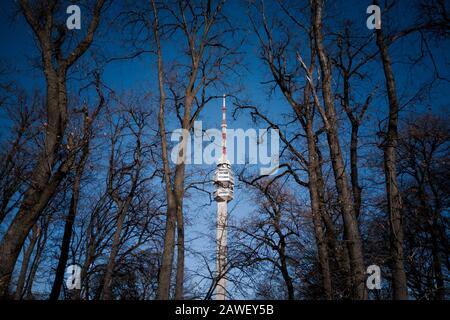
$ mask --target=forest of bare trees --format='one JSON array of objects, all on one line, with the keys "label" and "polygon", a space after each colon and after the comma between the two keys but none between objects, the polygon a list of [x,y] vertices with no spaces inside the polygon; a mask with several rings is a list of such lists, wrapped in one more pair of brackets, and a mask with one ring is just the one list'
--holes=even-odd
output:
[{"label": "forest of bare trees", "polygon": [[[0,66],[0,299],[23,300],[125,300],[214,299],[219,276],[227,277],[227,299],[408,300],[445,300],[449,298],[450,151],[449,84],[450,4],[444,0],[386,1],[276,0],[172,0],[112,1],[20,0],[2,4],[2,23],[11,33],[3,32]],[[227,94],[229,129],[265,128],[279,130],[280,148],[279,170],[271,175],[260,175],[256,164],[232,164],[236,182],[235,199],[230,205],[226,273],[219,275],[215,269],[215,204],[213,200],[213,165],[187,162],[195,121],[203,122],[203,131],[217,126],[221,117],[219,106],[223,94]],[[372,4],[381,7],[381,28],[368,29],[366,8]],[[70,4],[80,6],[81,29],[69,29],[66,23]],[[380,287],[368,287],[369,265],[380,267]],[[76,274],[80,286],[71,286],[67,278]],[[173,131],[184,129],[178,141],[173,140]]]}]

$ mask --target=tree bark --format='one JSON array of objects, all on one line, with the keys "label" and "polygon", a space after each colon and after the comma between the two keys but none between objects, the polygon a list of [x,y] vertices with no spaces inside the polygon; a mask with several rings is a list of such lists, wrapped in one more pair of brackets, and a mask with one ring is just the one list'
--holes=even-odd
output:
[{"label": "tree bark", "polygon": [[356,219],[353,205],[348,186],[347,177],[338,135],[336,114],[331,86],[331,67],[329,59],[324,49],[322,30],[322,2],[319,0],[313,0],[313,26],[316,48],[318,54],[322,77],[322,91],[325,108],[325,112],[327,119],[323,119],[326,124],[326,132],[332,164],[335,181],[344,222],[345,233],[347,237],[346,241],[349,251],[353,276],[353,297],[356,299],[365,299],[367,295],[365,287],[365,273],[363,257],[362,244],[357,220]]},{"label": "tree bark", "polygon": [[280,260],[280,264],[279,268],[282,274],[282,276],[286,286],[288,296],[288,300],[294,300],[295,298],[294,287],[291,276],[290,276],[288,268],[286,250],[286,241],[285,236],[282,232],[280,225],[280,218],[281,212],[278,211],[276,217],[275,221],[275,225],[276,231],[279,237],[279,252],[278,250]]},{"label": "tree bark", "polygon": [[166,197],[167,201],[166,220],[163,253],[159,273],[158,280],[157,299],[164,300],[168,300],[170,296],[170,287],[174,253],[176,221],[176,210],[177,206],[171,185],[170,170],[165,122],[165,105],[166,97],[164,87],[164,73],[162,51],[159,30],[159,19],[157,6],[154,0],[151,1],[154,19],[153,28],[153,34],[155,39],[157,52],[157,70],[159,90],[159,109],[158,120],[160,139],[162,152],[163,170]]},{"label": "tree bark", "polygon": [[360,123],[360,119],[352,113],[350,106],[350,81],[348,72],[344,71],[343,77],[344,93],[343,101],[344,105],[344,108],[351,123],[350,155],[350,174],[354,206],[354,210],[356,218],[358,218],[360,214],[361,208],[361,188],[359,184],[358,156],[358,135]]},{"label": "tree bark", "polygon": [[77,212],[79,197],[80,192],[81,180],[88,154],[89,147],[87,145],[87,150],[84,151],[82,156],[80,160],[80,163],[77,167],[75,179],[72,189],[72,193],[68,216],[67,214],[62,241],[60,255],[51,292],[49,298],[51,300],[58,300],[63,283],[64,279],[64,275],[69,254],[70,244],[72,236],[74,223]]},{"label": "tree bark", "polygon": [[[184,278],[184,247],[185,243],[184,232],[184,224],[182,210],[182,205],[179,205],[177,209],[177,267],[176,271],[175,294],[175,299],[179,300],[183,300]],[[182,201],[182,199],[179,200]]]},{"label": "tree bark", "polygon": [[401,212],[402,208],[402,201],[398,186],[398,182],[396,168],[396,149],[398,137],[398,120],[399,106],[397,98],[395,80],[390,59],[388,52],[388,48],[381,29],[376,29],[376,43],[380,51],[384,72],[389,104],[389,113],[388,128],[385,139],[382,144],[384,155],[384,162],[386,185],[387,200],[390,230],[392,269],[393,298],[397,300],[403,300],[408,299],[407,285],[406,276],[404,268],[403,235]]},{"label": "tree bark", "polygon": [[355,125],[352,125],[350,149],[351,176],[352,194],[353,194],[354,208],[356,218],[360,217],[361,205],[361,188],[359,184],[358,159],[358,136],[359,126]]},{"label": "tree bark", "polygon": [[83,107],[84,115],[84,122],[82,142],[82,153],[78,163],[75,169],[75,179],[73,183],[71,200],[68,214],[66,219],[63,236],[60,255],[51,292],[49,298],[51,300],[58,300],[63,283],[66,266],[69,254],[70,244],[72,236],[75,219],[77,211],[80,193],[81,181],[85,167],[87,161],[90,153],[90,144],[92,132],[92,126],[93,122],[99,113],[104,104],[105,100],[100,88],[100,79],[98,74],[96,77],[96,89],[99,96],[99,102],[96,108],[90,116],[86,105]]},{"label": "tree bark", "polygon": [[116,257],[119,251],[120,237],[122,230],[124,221],[128,208],[122,208],[118,214],[116,230],[115,231],[111,248],[111,252],[108,258],[108,262],[106,267],[105,274],[103,282],[103,286],[102,295],[103,300],[112,300],[112,283]]},{"label": "tree bark", "polygon": [[[94,229],[93,223],[95,219],[96,214],[94,211],[94,215],[91,218],[88,231],[86,249],[86,255],[85,260],[82,267],[80,276],[81,280],[81,285],[84,290],[84,299],[89,301],[89,281],[88,274],[89,268],[94,260],[96,247],[95,242],[95,238],[93,232],[93,227]],[[82,290],[77,288],[73,295],[74,299],[78,300],[82,298],[81,296]]]},{"label": "tree bark", "polygon": [[43,231],[39,232],[37,243],[37,247],[35,255],[31,265],[30,271],[27,278],[24,293],[26,299],[32,299],[32,289],[35,277],[42,258],[42,254],[44,250],[47,241],[47,237],[48,227],[49,221],[44,221],[41,229]]},{"label": "tree bark", "polygon": [[172,195],[168,200],[168,205],[166,213],[166,221],[163,254],[159,273],[158,282],[157,299],[164,300],[168,300],[170,296],[170,287],[174,252],[175,240],[176,218],[174,200]]},{"label": "tree bark", "polygon": [[436,289],[435,300],[445,300],[445,289],[446,291],[444,277],[442,269],[438,239],[436,230],[438,230],[437,221],[436,217],[433,217],[433,222],[430,228],[430,232],[432,243],[433,268],[436,285]]},{"label": "tree bark", "polygon": [[[340,291],[341,296],[346,297],[351,296],[352,288],[352,276],[347,245],[341,246],[339,242],[336,227],[329,214],[326,207],[325,188],[325,183],[323,178],[322,167],[323,160],[319,149],[316,144],[318,160],[317,173],[319,188],[319,194],[322,217],[326,230],[326,238],[330,253],[329,257],[334,257],[336,262],[333,265],[333,260],[330,259],[329,266],[334,266],[335,270],[330,268],[330,273],[337,275],[331,280],[334,280],[333,293],[335,294]],[[344,234],[344,240],[346,237]]]},{"label": "tree bark", "polygon": [[313,222],[314,226],[316,243],[318,250],[319,263],[321,271],[324,295],[325,299],[330,300],[333,296],[332,284],[329,261],[327,243],[325,239],[325,234],[322,223],[323,219],[322,218],[324,208],[321,204],[319,178],[317,174],[320,169],[319,158],[316,151],[317,149],[314,132],[313,131],[312,124],[308,122],[305,129],[308,143],[308,155],[309,166],[308,170],[309,182],[309,189]]},{"label": "tree bark", "polygon": [[21,268],[19,275],[18,281],[14,298],[16,300],[21,300],[23,296],[25,283],[30,260],[37,240],[39,235],[40,230],[37,224],[32,228],[32,233],[30,238],[30,242],[23,256]]}]

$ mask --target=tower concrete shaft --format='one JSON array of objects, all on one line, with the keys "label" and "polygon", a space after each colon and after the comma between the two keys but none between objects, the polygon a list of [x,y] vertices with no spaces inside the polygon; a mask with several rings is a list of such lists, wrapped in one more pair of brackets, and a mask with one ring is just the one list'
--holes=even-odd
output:
[{"label": "tower concrete shaft", "polygon": [[217,204],[217,231],[216,238],[217,248],[216,267],[218,280],[216,290],[216,300],[226,300],[226,279],[224,275],[226,269],[227,257],[227,224],[228,220],[227,209],[227,201],[218,201]]}]

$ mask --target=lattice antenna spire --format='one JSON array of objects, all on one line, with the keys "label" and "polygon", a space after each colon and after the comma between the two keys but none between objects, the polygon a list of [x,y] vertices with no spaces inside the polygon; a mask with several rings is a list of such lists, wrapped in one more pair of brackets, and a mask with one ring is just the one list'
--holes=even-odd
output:
[{"label": "lattice antenna spire", "polygon": [[226,143],[227,137],[227,132],[226,113],[226,96],[227,95],[223,94],[222,114],[222,126],[221,124],[222,132],[222,162],[225,162],[227,159],[227,147]]}]

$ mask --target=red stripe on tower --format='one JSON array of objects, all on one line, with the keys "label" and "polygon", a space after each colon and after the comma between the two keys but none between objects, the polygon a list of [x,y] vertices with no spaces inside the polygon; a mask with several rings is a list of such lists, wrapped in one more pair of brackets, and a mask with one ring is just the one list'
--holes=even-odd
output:
[{"label": "red stripe on tower", "polygon": [[226,161],[227,152],[226,147],[226,130],[227,126],[226,121],[226,96],[224,93],[223,97],[222,114],[222,160],[225,161]]}]

